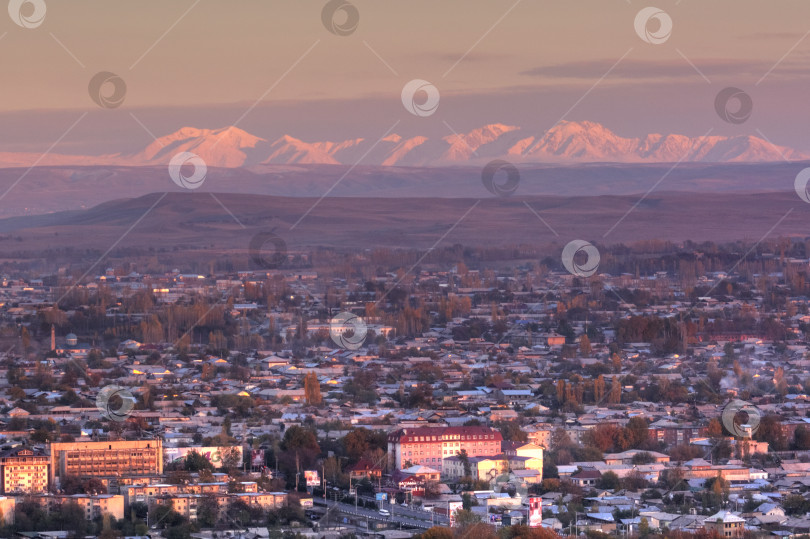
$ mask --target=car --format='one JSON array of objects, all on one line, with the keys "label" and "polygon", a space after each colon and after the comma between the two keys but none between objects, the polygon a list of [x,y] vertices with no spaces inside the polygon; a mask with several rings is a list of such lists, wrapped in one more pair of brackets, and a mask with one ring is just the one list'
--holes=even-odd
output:
[{"label": "car", "polygon": [[384,509],[379,509],[379,514],[383,516],[390,516],[390,512],[388,510]]}]

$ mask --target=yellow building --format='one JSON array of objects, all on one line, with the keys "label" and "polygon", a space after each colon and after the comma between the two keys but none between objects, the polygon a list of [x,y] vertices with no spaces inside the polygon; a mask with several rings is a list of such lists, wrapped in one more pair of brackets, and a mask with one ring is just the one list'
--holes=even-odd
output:
[{"label": "yellow building", "polygon": [[231,500],[240,500],[244,502],[249,506],[259,506],[264,510],[276,509],[285,505],[287,500],[287,492],[248,492],[246,493],[239,493],[231,494]]},{"label": "yellow building", "polygon": [[547,448],[550,446],[551,439],[554,428],[552,425],[538,424],[533,427],[531,427],[525,431],[529,442],[542,447]]},{"label": "yellow building", "polygon": [[281,492],[230,493],[220,492],[221,493],[201,494],[178,493],[172,494],[166,494],[154,497],[148,499],[148,504],[151,509],[158,505],[171,505],[173,510],[192,521],[196,521],[198,517],[198,509],[201,501],[208,496],[212,496],[216,499],[220,511],[225,511],[231,503],[239,499],[249,506],[260,507],[265,511],[279,508],[285,505],[287,501],[287,493]]},{"label": "yellow building", "polygon": [[155,499],[182,494],[206,495],[215,494],[225,494],[228,490],[228,485],[224,482],[216,483],[198,483],[183,485],[159,483],[146,485],[128,485],[120,487],[121,494],[124,496],[126,507],[135,502],[141,502],[149,504]]},{"label": "yellow building", "polygon": [[731,538],[741,537],[746,533],[744,528],[745,520],[734,514],[728,511],[721,511],[704,519],[704,529],[709,532],[715,531],[719,537],[733,537]]},{"label": "yellow building", "polygon": [[0,474],[2,478],[2,493],[7,494],[31,494],[47,492],[49,475],[48,476],[49,456],[36,452],[28,448],[13,448],[0,452]]},{"label": "yellow building", "polygon": [[74,503],[83,509],[87,520],[92,520],[102,516],[108,514],[117,519],[122,519],[124,515],[124,497],[120,495],[98,494],[100,495],[77,494],[73,495],[47,494],[43,494],[32,498],[32,499],[38,502],[48,512],[58,511],[62,504],[69,503]]},{"label": "yellow building", "polygon": [[459,479],[467,475],[465,468],[469,467],[469,474],[472,479],[477,480],[483,480],[491,482],[497,477],[509,471],[509,463],[505,456],[500,455],[492,457],[467,457],[465,466],[465,458],[457,456],[445,458],[442,467],[442,475],[450,479]]},{"label": "yellow building", "polygon": [[108,478],[126,475],[154,475],[163,473],[162,441],[158,439],[150,440],[116,441],[72,442],[51,443],[50,448],[50,478],[52,483],[56,477],[61,479],[68,476]]},{"label": "yellow building", "polygon": [[542,473],[543,465],[543,448],[533,443],[511,442],[504,441],[502,445],[504,454],[509,461],[509,466],[511,470],[534,470]]}]

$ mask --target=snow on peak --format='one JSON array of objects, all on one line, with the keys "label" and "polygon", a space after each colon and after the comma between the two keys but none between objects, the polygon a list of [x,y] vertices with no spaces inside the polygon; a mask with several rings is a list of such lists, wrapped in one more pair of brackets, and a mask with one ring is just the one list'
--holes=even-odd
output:
[{"label": "snow on peak", "polygon": [[620,136],[601,124],[589,121],[572,121],[562,120],[543,133],[506,124],[492,123],[464,132],[455,132],[439,137],[389,135],[381,140],[370,138],[307,142],[286,134],[270,142],[234,126],[217,129],[186,127],[159,138],[139,153],[127,158],[128,164],[165,164],[178,152],[189,151],[201,156],[209,166],[236,167],[258,164],[353,164],[392,166],[423,166],[468,163],[481,164],[493,159],[505,159],[515,162],[658,162],[696,161],[717,162],[776,161],[784,159],[807,159],[806,155],[789,148],[775,146],[755,136],[724,137],[720,136],[693,137],[676,134],[648,134],[637,138]]}]

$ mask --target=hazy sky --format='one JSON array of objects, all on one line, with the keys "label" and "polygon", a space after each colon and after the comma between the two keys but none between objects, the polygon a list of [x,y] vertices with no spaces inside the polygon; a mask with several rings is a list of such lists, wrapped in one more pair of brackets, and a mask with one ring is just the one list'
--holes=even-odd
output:
[{"label": "hazy sky", "polygon": [[[548,1],[411,0],[407,1],[351,0],[361,16],[356,31],[347,36],[332,35],[322,24],[323,0],[140,0],[136,2],[101,0],[48,0],[44,20],[37,28],[22,28],[5,16],[0,21],[0,57],[5,83],[0,88],[0,150],[46,150],[84,111],[90,111],[53,151],[97,153],[138,148],[152,141],[146,129],[159,136],[185,126],[215,128],[235,123],[254,134],[270,138],[286,133],[308,140],[357,136],[377,138],[398,120],[397,133],[444,135],[492,122],[511,123],[540,134],[561,118],[596,121],[625,136],[656,132],[701,135],[713,127],[715,133],[765,135],[774,142],[809,150],[810,108],[805,106],[810,85],[810,1],[666,1],[654,3],[672,18],[672,33],[664,44],[645,43],[634,31],[635,14],[650,4],[636,0]],[[407,114],[399,98],[402,87],[412,79],[425,79],[436,86],[442,95],[437,113],[424,119]],[[714,96],[727,85],[742,88],[752,97],[754,108],[750,119],[741,125],[724,123],[714,112]],[[87,84],[98,71],[112,71],[127,83],[124,105],[111,111],[96,106],[88,96]]]}]

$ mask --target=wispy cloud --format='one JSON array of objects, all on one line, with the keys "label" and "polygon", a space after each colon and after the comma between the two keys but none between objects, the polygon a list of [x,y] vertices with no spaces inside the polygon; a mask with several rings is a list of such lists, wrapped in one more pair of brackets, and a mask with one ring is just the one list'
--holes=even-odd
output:
[{"label": "wispy cloud", "polygon": [[[611,75],[611,80],[642,80],[694,78],[697,76],[694,67],[681,59],[675,58],[671,60],[626,60],[614,69]],[[524,76],[551,79],[593,79],[599,76],[614,63],[616,59],[601,59],[595,60],[570,62],[536,67],[519,73]],[[694,59],[694,64],[710,78],[728,78],[743,79],[751,77],[758,78],[772,66],[774,62],[748,60]],[[804,65],[798,62],[792,63],[786,62],[774,71],[774,75],[795,78],[806,78],[810,74]]]}]

